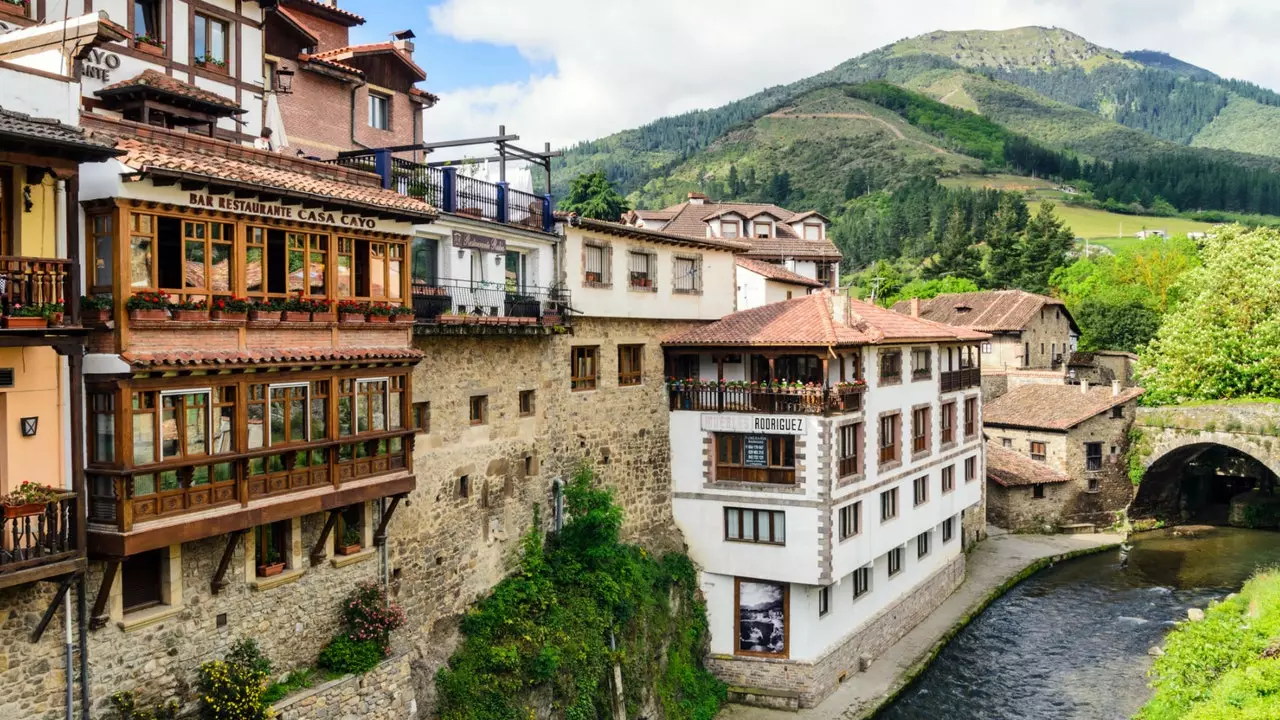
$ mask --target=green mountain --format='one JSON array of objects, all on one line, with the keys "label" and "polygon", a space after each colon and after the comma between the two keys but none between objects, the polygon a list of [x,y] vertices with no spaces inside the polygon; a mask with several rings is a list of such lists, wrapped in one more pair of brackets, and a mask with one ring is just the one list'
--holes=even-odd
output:
[{"label": "green mountain", "polygon": [[850,174],[867,171],[882,187],[923,167],[940,176],[973,171],[974,163],[883,110],[847,96],[838,86],[884,79],[955,107],[974,111],[1037,143],[1078,154],[1084,159],[1148,161],[1177,157],[1181,162],[1223,164],[1280,172],[1280,95],[1246,82],[1222,79],[1208,71],[1155,51],[1120,52],[1098,46],[1066,30],[1030,27],[1003,31],[934,32],[886,46],[789,85],[773,87],[721,107],[666,118],[569,149],[558,165],[552,192],[559,193],[577,173],[603,170],[639,206],[658,206],[679,198],[690,189],[730,189],[729,167],[736,171],[736,187],[747,195],[765,195],[769,185],[790,186],[808,203],[828,209],[842,200]]}]

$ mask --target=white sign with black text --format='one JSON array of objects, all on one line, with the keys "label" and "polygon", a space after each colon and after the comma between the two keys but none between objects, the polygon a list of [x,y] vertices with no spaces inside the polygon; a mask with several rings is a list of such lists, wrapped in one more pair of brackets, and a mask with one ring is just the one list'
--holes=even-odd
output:
[{"label": "white sign with black text", "polygon": [[731,413],[701,414],[701,430],[711,432],[723,432],[802,435],[806,432],[806,417],[737,414]]}]

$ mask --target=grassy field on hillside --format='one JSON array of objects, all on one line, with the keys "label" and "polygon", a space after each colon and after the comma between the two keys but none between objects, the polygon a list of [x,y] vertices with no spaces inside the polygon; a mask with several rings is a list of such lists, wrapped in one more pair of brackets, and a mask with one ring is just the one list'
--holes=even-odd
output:
[{"label": "grassy field on hillside", "polygon": [[[1178,218],[1119,214],[1094,209],[1074,207],[1057,204],[1054,211],[1072,230],[1075,236],[1091,239],[1114,239],[1138,241],[1132,236],[1140,230],[1163,230],[1172,235],[1181,235],[1190,232],[1206,232],[1213,224]],[[1038,210],[1039,202],[1029,202],[1029,211],[1034,214]]]},{"label": "grassy field on hillside", "polygon": [[949,187],[962,187],[975,189],[982,188],[989,188],[1007,191],[1017,191],[1033,193],[1037,197],[1052,197],[1062,196],[1061,192],[1056,190],[1057,183],[1043,179],[1001,173],[988,175],[962,175],[942,178],[938,181],[943,185]]}]

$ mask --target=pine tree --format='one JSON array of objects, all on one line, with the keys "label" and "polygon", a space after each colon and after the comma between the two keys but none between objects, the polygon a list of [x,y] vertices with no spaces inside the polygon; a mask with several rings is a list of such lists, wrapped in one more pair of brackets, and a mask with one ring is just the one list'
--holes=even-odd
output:
[{"label": "pine tree", "polygon": [[559,205],[559,209],[566,212],[574,212],[583,217],[612,221],[617,221],[629,208],[625,199],[616,191],[603,172],[581,174],[572,182],[569,194]]},{"label": "pine tree", "polygon": [[730,198],[737,198],[741,196],[744,189],[735,165],[731,163],[727,179],[727,187]]},{"label": "pine tree", "polygon": [[1037,213],[1027,224],[1022,257],[1023,273],[1018,285],[1029,292],[1046,293],[1049,287],[1049,276],[1055,268],[1064,264],[1066,254],[1072,247],[1074,240],[1072,234],[1056,216],[1053,202],[1044,202]]},{"label": "pine tree", "polygon": [[956,204],[948,217],[934,262],[925,269],[925,277],[934,278],[949,277],[977,281],[982,278],[981,261],[977,248],[973,244],[973,240],[963,207]]},{"label": "pine tree", "polygon": [[987,286],[1000,289],[1016,287],[1022,274],[1024,253],[1023,234],[1027,224],[1028,212],[1024,201],[1017,195],[1010,193],[1001,195],[995,219],[986,242],[990,251],[987,270]]}]

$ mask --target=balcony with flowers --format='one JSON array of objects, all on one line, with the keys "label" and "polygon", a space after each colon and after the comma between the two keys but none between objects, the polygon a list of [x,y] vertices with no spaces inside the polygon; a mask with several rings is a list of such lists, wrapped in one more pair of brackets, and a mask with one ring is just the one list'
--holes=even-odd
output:
[{"label": "balcony with flowers", "polygon": [[861,411],[866,384],[862,379],[824,383],[777,380],[760,382],[715,380],[669,377],[667,383],[670,401],[669,409],[673,411],[736,412],[759,414],[785,414],[836,415]]}]

